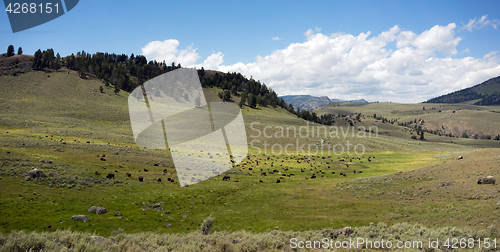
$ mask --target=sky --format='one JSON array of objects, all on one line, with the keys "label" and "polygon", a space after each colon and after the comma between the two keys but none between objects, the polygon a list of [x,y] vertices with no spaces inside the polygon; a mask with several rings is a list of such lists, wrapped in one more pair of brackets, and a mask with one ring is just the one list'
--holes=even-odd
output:
[{"label": "sky", "polygon": [[263,82],[281,95],[305,94],[346,100],[363,98],[369,101],[415,103],[478,84],[490,78],[500,76],[500,1],[263,1],[133,1],[129,0],[113,1],[83,0],[73,9],[57,19],[24,31],[13,34],[6,11],[0,14],[0,51],[12,44],[15,48],[22,47],[25,54],[34,54],[35,50],[52,48],[63,56],[83,50],[90,53],[105,52],[120,54],[141,54],[152,60],[181,63],[182,67],[192,67],[241,73],[247,77]]}]

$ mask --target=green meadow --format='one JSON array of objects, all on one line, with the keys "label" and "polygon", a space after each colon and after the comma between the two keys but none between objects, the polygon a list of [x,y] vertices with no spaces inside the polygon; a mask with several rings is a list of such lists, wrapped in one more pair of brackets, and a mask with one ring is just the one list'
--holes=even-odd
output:
[{"label": "green meadow", "polygon": [[[0,223],[0,231],[6,235],[15,230],[50,232],[61,230],[88,232],[107,237],[118,232],[128,233],[151,232],[189,235],[199,231],[201,223],[209,216],[214,217],[213,231],[260,233],[276,230],[300,232],[347,227],[362,228],[373,222],[394,225],[401,223],[417,224],[437,229],[448,227],[465,228],[473,230],[489,230],[500,223],[500,212],[498,208],[498,185],[477,185],[477,178],[488,176],[498,177],[500,165],[500,141],[489,139],[457,138],[426,133],[425,140],[415,140],[405,126],[373,119],[373,114],[402,122],[423,119],[430,128],[457,125],[456,133],[466,130],[482,134],[499,135],[500,114],[490,111],[500,111],[500,107],[483,107],[465,104],[450,104],[338,103],[315,109],[318,114],[342,114],[331,127],[307,122],[278,107],[242,107],[250,152],[243,162],[225,173],[187,187],[180,187],[170,151],[142,149],[134,143],[127,106],[128,93],[121,91],[117,96],[99,80],[81,80],[75,71],[61,70],[49,73],[37,71],[15,76],[8,75],[0,76]],[[47,173],[57,173],[61,176],[30,179],[23,174],[35,168]],[[218,101],[218,89],[205,89],[206,101]],[[108,213],[99,215],[87,212],[91,206],[105,207]],[[90,218],[89,222],[72,221],[71,216],[84,214]],[[347,123],[353,113],[363,114],[353,126]],[[114,174],[114,179],[105,178],[108,173]],[[290,147],[288,153],[283,149],[288,143]],[[104,86],[104,93],[99,92],[99,86]],[[240,97],[234,96],[233,101],[238,102]],[[321,150],[318,146],[333,147]],[[351,148],[362,145],[355,151]]]}]

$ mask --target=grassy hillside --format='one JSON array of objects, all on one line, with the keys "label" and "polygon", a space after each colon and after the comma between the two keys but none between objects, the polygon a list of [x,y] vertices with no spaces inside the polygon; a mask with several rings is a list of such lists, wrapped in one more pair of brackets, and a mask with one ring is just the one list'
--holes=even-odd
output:
[{"label": "grassy hillside", "polygon": [[[494,187],[474,184],[478,177],[497,174],[499,151],[495,149],[473,152],[484,140],[469,139],[461,144],[435,140],[419,141],[410,139],[410,133],[402,131],[403,127],[388,123],[381,123],[369,116],[375,113],[393,118],[405,116],[422,116],[428,114],[418,109],[421,105],[377,104],[343,104],[329,109],[364,112],[353,128],[348,124],[349,117],[338,118],[334,124],[340,130],[348,130],[337,137],[330,134],[335,129],[309,123],[278,107],[242,108],[248,139],[253,142],[249,156],[237,167],[220,176],[186,187],[179,187],[169,151],[145,150],[135,146],[128,116],[127,93],[122,91],[116,96],[111,88],[105,87],[103,93],[99,93],[100,81],[80,79],[75,71],[62,70],[48,73],[36,71],[16,76],[8,75],[0,76],[0,165],[0,231],[5,234],[12,230],[41,231],[67,230],[91,232],[108,237],[113,230],[121,229],[126,233],[145,232],[188,233],[198,229],[202,221],[210,215],[215,218],[214,231],[244,231],[254,233],[277,229],[287,231],[304,231],[314,229],[367,226],[371,222],[392,224],[402,222],[419,223],[432,227],[452,226],[483,229],[500,220],[497,214],[483,215],[496,205]],[[327,144],[346,146],[352,144],[362,144],[367,150],[361,155],[345,151],[340,154],[295,148],[302,146]],[[46,174],[56,172],[60,175],[41,179],[28,179],[22,174],[34,168],[41,170]],[[272,152],[265,144],[280,146],[294,144],[290,154]],[[378,126],[378,135],[360,136],[361,127]],[[207,101],[217,101],[219,89],[204,89]],[[86,212],[92,206],[101,206],[107,208],[107,214],[99,215]],[[71,221],[71,216],[85,213],[91,219],[87,222]],[[435,190],[442,181],[455,181],[452,186]],[[443,218],[444,213],[460,214],[467,218]],[[294,127],[305,136],[291,134]],[[115,173],[115,179],[105,179],[108,173]],[[464,109],[474,107],[470,105],[454,105]],[[229,181],[221,180],[224,175],[231,176]],[[459,173],[454,173],[456,167],[464,167]],[[463,155],[466,159],[456,160],[457,155]],[[283,129],[290,134],[281,137]],[[144,182],[137,181],[139,176],[144,177]],[[48,159],[53,163],[39,162]],[[429,189],[432,193],[420,193]]]},{"label": "grassy hillside", "polygon": [[[374,115],[386,118],[390,121],[394,121],[394,125],[407,122],[418,121],[418,125],[432,133],[427,135],[429,140],[439,142],[448,143],[452,142],[461,144],[470,145],[472,141],[466,142],[461,139],[455,138],[462,138],[464,133],[470,138],[475,138],[480,139],[488,136],[492,139],[500,133],[500,106],[480,106],[463,103],[457,104],[434,104],[430,103],[418,104],[376,103],[369,103],[365,104],[361,103],[354,104],[346,103],[340,103],[338,104],[329,104],[314,110],[318,115],[331,114],[353,114],[360,113],[373,118]],[[477,146],[490,147],[500,147],[500,141],[479,141],[471,145]],[[392,133],[396,130],[403,131],[408,130],[403,127],[393,127]]]}]

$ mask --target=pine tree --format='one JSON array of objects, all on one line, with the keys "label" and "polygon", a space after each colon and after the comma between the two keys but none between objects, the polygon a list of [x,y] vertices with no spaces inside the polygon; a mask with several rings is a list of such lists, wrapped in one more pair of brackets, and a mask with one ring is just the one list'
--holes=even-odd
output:
[{"label": "pine tree", "polygon": [[39,49],[35,52],[34,57],[34,58],[32,66],[33,69],[41,69],[42,67],[42,51]]},{"label": "pine tree", "polygon": [[20,55],[22,55],[23,51],[21,47],[19,47],[18,50],[17,54]]},{"label": "pine tree", "polygon": [[254,94],[250,94],[248,100],[249,107],[254,108],[256,107],[257,103],[257,98]]},{"label": "pine tree", "polygon": [[13,45],[9,45],[7,51],[7,57],[15,56],[14,55],[14,47]]}]

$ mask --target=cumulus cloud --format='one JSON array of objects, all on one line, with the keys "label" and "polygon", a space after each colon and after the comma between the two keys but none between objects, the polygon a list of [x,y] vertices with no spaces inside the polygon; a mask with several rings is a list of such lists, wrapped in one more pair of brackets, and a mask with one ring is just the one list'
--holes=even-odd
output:
[{"label": "cumulus cloud", "polygon": [[197,67],[195,68],[201,69],[202,66],[205,69],[216,69],[223,63],[223,59],[224,55],[222,52],[217,52],[219,53],[214,53],[207,57],[202,64],[194,66]]},{"label": "cumulus cloud", "polygon": [[[213,53],[200,64],[195,64],[200,57],[195,50],[189,46],[182,50],[178,49],[180,43],[176,39],[149,42],[142,50],[145,56],[152,57],[158,61],[179,62],[184,66],[217,70],[224,72],[239,72],[248,77],[250,76],[265,83],[280,95],[305,94],[349,100],[362,98],[372,101],[390,101],[408,103],[421,102],[437,96],[468,87],[486,80],[500,75],[500,58],[497,52],[490,52],[481,58],[467,57],[468,48],[458,54],[457,47],[462,39],[455,34],[456,24],[452,23],[445,26],[437,25],[419,34],[404,30],[397,25],[379,34],[373,34],[369,31],[355,35],[342,33],[322,34],[318,28],[304,32],[305,42],[289,44],[286,48],[276,50],[265,56],[257,56],[253,62],[247,63],[240,62],[229,65],[223,65],[225,55],[221,52]],[[472,27],[480,27],[480,23],[487,22],[486,16],[478,21],[474,21]],[[492,25],[491,21],[487,24]]]},{"label": "cumulus cloud", "polygon": [[175,39],[170,39],[163,41],[153,41],[148,43],[145,47],[141,48],[142,54],[148,58],[148,60],[155,60],[159,62],[165,61],[168,65],[172,62],[179,63],[184,66],[188,67],[193,66],[200,57],[196,51],[198,49],[194,49],[190,46],[186,47],[186,48],[178,51],[179,41]]},{"label": "cumulus cloud", "polygon": [[491,26],[495,29],[497,29],[497,27],[500,23],[500,21],[495,19],[491,20],[488,20],[486,14],[479,19],[475,18],[470,20],[468,24],[462,26],[461,29],[464,29],[470,31],[468,32],[472,32],[474,29],[478,29],[486,27]]},{"label": "cumulus cloud", "polygon": [[276,40],[274,41],[279,40],[280,40],[280,39],[277,35],[276,37],[272,37],[272,40]]},{"label": "cumulus cloud", "polygon": [[437,25],[419,34],[395,26],[386,31],[373,35],[369,31],[357,35],[336,33],[328,35],[310,29],[304,33],[306,40],[301,43],[293,43],[264,57],[258,55],[253,62],[245,64],[240,62],[232,65],[219,65],[217,69],[224,72],[233,71],[261,80],[281,95],[296,94],[307,94],[321,96],[327,95],[331,98],[350,99],[364,98],[373,101],[418,102],[479,83],[493,77],[500,75],[500,59],[495,51],[479,59],[472,57],[457,58],[457,47],[462,38],[455,35],[456,24],[452,23],[445,26]]}]

